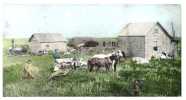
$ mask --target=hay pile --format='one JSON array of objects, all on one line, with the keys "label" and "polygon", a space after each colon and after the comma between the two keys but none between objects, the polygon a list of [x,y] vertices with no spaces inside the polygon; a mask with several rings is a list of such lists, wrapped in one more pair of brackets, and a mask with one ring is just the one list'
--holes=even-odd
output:
[{"label": "hay pile", "polygon": [[32,63],[26,63],[23,67],[23,71],[22,78],[25,79],[33,79],[39,76],[39,69],[31,64]]}]

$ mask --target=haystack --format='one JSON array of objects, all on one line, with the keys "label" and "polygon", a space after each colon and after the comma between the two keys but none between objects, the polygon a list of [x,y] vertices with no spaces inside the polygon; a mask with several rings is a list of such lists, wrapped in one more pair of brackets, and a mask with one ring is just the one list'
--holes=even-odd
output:
[{"label": "haystack", "polygon": [[37,77],[38,77],[39,73],[39,69],[37,67],[33,66],[30,60],[28,61],[27,62],[23,67],[23,77],[22,75],[23,79],[33,79]]}]

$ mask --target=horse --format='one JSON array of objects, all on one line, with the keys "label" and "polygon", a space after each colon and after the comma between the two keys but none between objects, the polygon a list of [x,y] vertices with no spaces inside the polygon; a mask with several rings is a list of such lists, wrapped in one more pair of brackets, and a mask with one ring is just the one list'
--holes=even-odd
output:
[{"label": "horse", "polygon": [[[88,64],[89,66],[87,67],[99,66],[100,68],[101,65],[106,67],[109,68],[108,66],[110,66],[109,64],[111,64],[111,67],[113,64],[114,68],[114,71],[116,71],[116,66],[121,58],[122,57],[126,58],[125,57],[125,55],[124,51],[119,50],[117,51],[113,51],[112,53],[106,54],[99,54],[95,55],[90,59],[88,60]],[[107,63],[106,61],[105,64],[99,61],[98,59],[106,59]],[[109,62],[111,61],[112,63]],[[107,66],[105,66],[106,64]]]}]

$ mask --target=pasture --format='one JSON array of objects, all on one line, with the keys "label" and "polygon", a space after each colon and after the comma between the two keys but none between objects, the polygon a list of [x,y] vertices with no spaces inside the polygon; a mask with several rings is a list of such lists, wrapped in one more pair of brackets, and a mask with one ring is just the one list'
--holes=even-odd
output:
[{"label": "pasture", "polygon": [[[179,57],[174,60],[169,59],[165,60],[155,59],[151,60],[149,64],[137,64],[130,59],[122,60],[118,66],[116,72],[110,71],[111,72],[102,71],[98,71],[88,72],[87,69],[80,68],[72,71],[65,76],[58,77],[56,80],[49,81],[48,78],[52,72],[53,62],[54,62],[51,55],[37,56],[32,56],[28,55],[22,56],[8,56],[7,53],[8,48],[12,42],[8,39],[4,39],[3,44],[4,44],[3,53],[3,95],[6,96],[133,96],[133,80],[143,80],[143,85],[140,91],[140,96],[181,96],[181,58]],[[25,80],[21,79],[21,73],[23,69],[23,65],[27,59],[31,59],[34,66],[39,68],[40,74],[38,77],[32,80]],[[93,52],[91,55],[84,54],[80,54],[68,55],[73,56],[80,57],[86,59],[90,56],[94,54]],[[16,42],[16,44],[20,44],[27,43],[26,39],[16,40],[21,42]]]}]

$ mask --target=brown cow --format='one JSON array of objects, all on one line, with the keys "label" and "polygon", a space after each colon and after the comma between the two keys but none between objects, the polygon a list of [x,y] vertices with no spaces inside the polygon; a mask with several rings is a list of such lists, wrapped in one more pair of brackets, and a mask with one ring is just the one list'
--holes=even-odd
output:
[{"label": "brown cow", "polygon": [[107,71],[111,68],[112,64],[112,61],[108,58],[93,58],[89,59],[87,64],[88,66],[89,71],[91,72],[94,67],[97,67],[96,71],[97,70],[98,71],[100,67],[105,67]]}]

